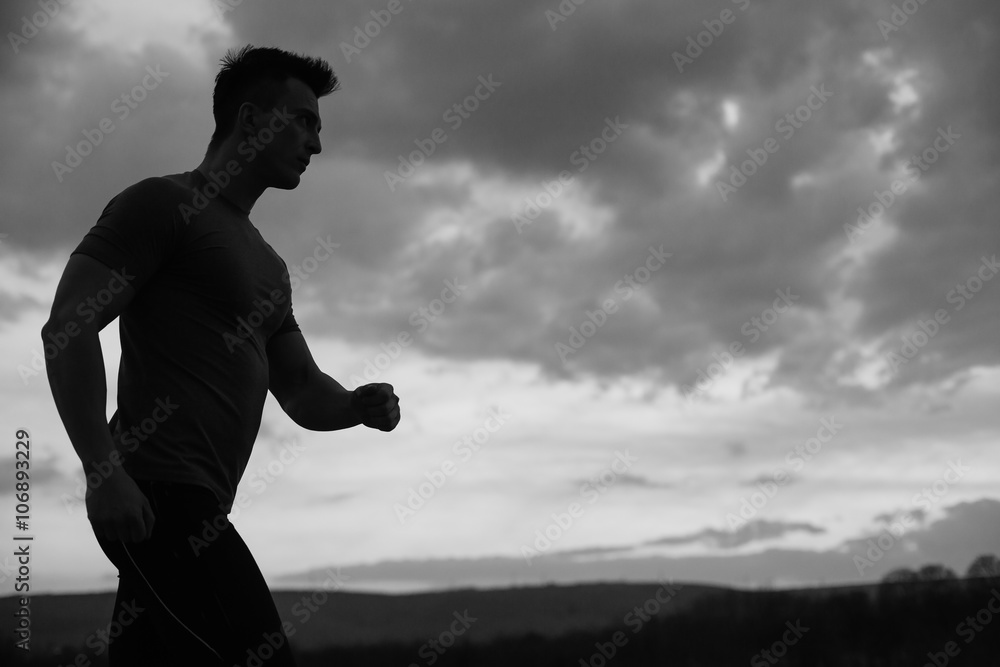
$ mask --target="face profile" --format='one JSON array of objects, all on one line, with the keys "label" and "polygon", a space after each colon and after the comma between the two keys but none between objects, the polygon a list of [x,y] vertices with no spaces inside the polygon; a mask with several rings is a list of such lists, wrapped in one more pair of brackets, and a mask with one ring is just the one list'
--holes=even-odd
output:
[{"label": "face profile", "polygon": [[254,112],[256,136],[247,137],[243,143],[252,145],[243,152],[260,149],[253,160],[248,160],[247,171],[256,171],[262,183],[267,187],[282,189],[294,189],[299,183],[313,156],[321,152],[322,147],[319,135],[322,128],[316,96],[306,84],[296,79],[288,79],[283,85],[284,91],[276,101],[272,109],[266,112],[256,108]]}]

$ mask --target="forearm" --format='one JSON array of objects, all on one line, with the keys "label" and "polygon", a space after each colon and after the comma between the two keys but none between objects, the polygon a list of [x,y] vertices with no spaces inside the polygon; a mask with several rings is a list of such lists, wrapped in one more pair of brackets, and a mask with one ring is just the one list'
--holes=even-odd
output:
[{"label": "forearm", "polygon": [[[70,343],[51,358],[46,357],[46,372],[57,409],[71,442],[83,465],[85,475],[97,470],[96,464],[116,463],[115,447],[106,420],[107,385],[103,357],[99,338],[96,331],[85,331],[70,339]],[[46,338],[43,328],[43,343],[51,342]],[[102,465],[103,470],[108,470],[106,465]]]},{"label": "forearm", "polygon": [[361,419],[351,406],[351,392],[325,373],[318,373],[310,382],[302,387],[297,395],[289,404],[285,410],[296,424],[306,429],[316,431],[334,431],[353,427],[362,423]]}]

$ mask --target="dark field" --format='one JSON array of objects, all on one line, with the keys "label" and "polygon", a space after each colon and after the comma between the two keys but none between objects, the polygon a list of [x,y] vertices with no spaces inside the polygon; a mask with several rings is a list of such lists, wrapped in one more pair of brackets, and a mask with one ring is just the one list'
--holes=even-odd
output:
[{"label": "dark field", "polygon": [[[862,666],[973,665],[987,667],[1000,664],[1000,623],[991,623],[1000,607],[1000,578],[885,583],[873,586],[775,591],[742,591],[686,584],[608,584],[491,590],[465,590],[396,596],[342,592],[322,593],[276,591],[275,598],[302,666],[320,665],[563,666],[761,665]],[[0,599],[5,639],[0,655],[1,664],[60,665],[107,665],[105,647],[97,637],[98,628],[107,629],[114,595],[109,594],[37,596],[31,600],[33,630],[30,657],[13,648],[10,620],[16,606],[13,597]]]}]

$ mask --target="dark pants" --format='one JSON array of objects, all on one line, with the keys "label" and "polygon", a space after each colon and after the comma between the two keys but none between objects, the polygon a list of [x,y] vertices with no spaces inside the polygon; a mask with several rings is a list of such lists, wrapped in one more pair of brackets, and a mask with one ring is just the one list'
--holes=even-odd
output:
[{"label": "dark pants", "polygon": [[151,505],[156,520],[150,539],[142,542],[112,542],[96,537],[103,551],[120,572],[108,652],[110,667],[185,665],[198,666],[283,667],[296,665],[269,589],[248,547],[218,506],[215,496],[209,489],[195,485],[135,479]]}]

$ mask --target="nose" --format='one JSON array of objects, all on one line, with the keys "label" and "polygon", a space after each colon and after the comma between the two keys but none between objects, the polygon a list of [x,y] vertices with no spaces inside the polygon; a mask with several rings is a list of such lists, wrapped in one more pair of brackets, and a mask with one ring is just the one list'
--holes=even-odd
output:
[{"label": "nose", "polygon": [[307,150],[312,154],[319,154],[322,150],[322,145],[319,136],[318,132],[311,133],[308,141],[306,145]]}]

